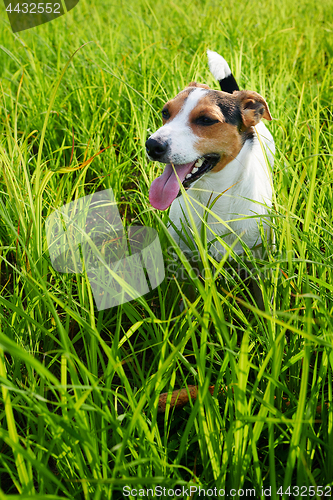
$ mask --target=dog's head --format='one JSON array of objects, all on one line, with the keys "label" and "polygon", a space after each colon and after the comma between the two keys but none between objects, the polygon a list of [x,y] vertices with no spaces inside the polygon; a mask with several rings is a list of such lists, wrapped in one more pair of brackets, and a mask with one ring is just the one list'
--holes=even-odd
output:
[{"label": "dog's head", "polygon": [[152,183],[149,194],[150,203],[156,208],[162,210],[167,209],[179,194],[179,181],[187,188],[209,171],[216,172],[221,170],[238,155],[245,141],[253,132],[252,128],[263,118],[272,120],[266,101],[258,93],[251,91],[235,91],[231,94],[226,92],[214,90],[205,85],[192,82],[174,98],[165,104],[162,110],[163,126],[150,136],[146,143],[146,150],[149,159],[167,164],[162,175]]}]

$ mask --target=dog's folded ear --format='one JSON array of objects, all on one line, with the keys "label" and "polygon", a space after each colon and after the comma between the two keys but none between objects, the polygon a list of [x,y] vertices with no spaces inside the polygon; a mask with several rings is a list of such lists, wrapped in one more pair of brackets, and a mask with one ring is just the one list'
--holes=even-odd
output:
[{"label": "dog's folded ear", "polygon": [[257,125],[263,117],[264,118],[270,121],[272,118],[267,104],[264,98],[259,94],[253,91],[238,91],[234,92],[234,93],[239,101],[241,114],[243,123],[246,128]]},{"label": "dog's folded ear", "polygon": [[206,89],[210,89],[210,87],[208,85],[204,84],[198,83],[194,81],[194,82],[189,83],[187,86],[187,88],[190,87],[197,87]]}]

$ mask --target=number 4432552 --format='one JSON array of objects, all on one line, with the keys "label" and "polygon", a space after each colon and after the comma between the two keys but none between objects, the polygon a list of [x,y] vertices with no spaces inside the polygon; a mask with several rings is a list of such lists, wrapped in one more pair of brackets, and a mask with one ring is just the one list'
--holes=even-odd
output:
[{"label": "number 4432552", "polygon": [[23,14],[28,13],[60,13],[60,3],[54,3],[56,4],[49,3],[43,4],[45,3],[37,3],[39,4],[33,3],[22,3],[20,7],[20,3],[17,3],[13,9],[11,3],[7,6],[6,11],[10,13],[12,12],[23,13]]}]

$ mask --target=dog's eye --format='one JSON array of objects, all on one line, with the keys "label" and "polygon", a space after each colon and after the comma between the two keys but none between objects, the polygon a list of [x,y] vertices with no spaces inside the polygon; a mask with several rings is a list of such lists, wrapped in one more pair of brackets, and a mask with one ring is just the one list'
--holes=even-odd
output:
[{"label": "dog's eye", "polygon": [[170,116],[169,111],[167,109],[163,109],[162,112],[162,116],[164,119],[168,119]]},{"label": "dog's eye", "polygon": [[199,125],[208,126],[212,125],[219,122],[218,121],[218,120],[210,118],[211,117],[205,116],[199,116],[195,121],[196,124]]}]

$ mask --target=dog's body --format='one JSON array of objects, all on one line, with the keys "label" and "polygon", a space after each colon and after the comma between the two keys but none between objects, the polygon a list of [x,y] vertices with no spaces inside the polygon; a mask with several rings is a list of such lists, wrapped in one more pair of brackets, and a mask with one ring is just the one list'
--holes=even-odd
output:
[{"label": "dog's body", "polygon": [[[191,216],[200,232],[205,208],[213,205],[207,219],[207,240],[211,242],[210,253],[219,259],[236,240],[234,251],[240,255],[243,251],[243,247],[238,237],[250,248],[262,245],[259,226],[262,219],[264,231],[269,233],[269,227],[265,222],[272,200],[272,189],[271,168],[275,150],[273,138],[268,130],[260,120],[264,118],[271,120],[270,113],[266,102],[258,93],[247,91],[238,91],[238,87],[225,60],[215,52],[208,51],[209,63],[212,73],[219,81],[222,91],[211,90],[208,86],[193,82],[164,106],[162,113],[164,125],[149,138],[146,145],[149,158],[167,164],[162,175],[153,182],[150,191],[150,202],[156,208],[164,210],[171,204],[170,219],[176,227],[177,231],[170,227],[171,234],[183,250],[188,250],[185,240],[178,234],[185,230],[189,235],[193,234],[191,227]],[[179,181],[187,189],[188,199],[180,194]],[[215,241],[216,235],[221,236],[225,244]]]}]

